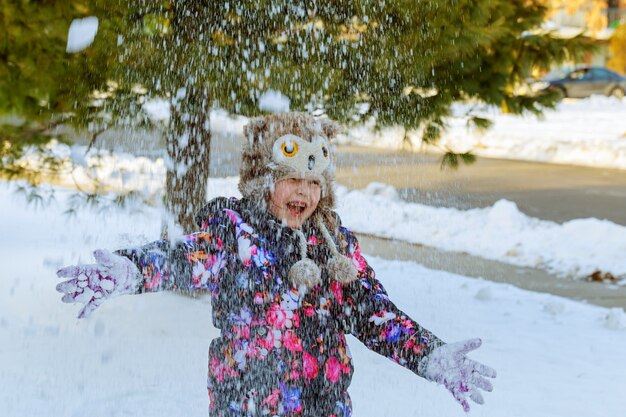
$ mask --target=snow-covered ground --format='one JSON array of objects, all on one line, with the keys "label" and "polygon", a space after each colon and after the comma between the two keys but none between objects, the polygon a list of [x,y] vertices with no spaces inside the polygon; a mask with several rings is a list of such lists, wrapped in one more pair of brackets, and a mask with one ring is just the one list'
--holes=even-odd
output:
[{"label": "snow-covered ground", "polygon": [[[193,299],[169,293],[121,297],[105,304],[89,319],[76,321],[77,306],[64,305],[54,288],[57,282],[54,271],[61,265],[91,260],[90,251],[99,247],[117,248],[157,238],[161,221],[158,210],[149,207],[135,215],[116,210],[101,214],[85,210],[68,219],[63,213],[69,191],[56,190],[56,202],[46,209],[36,209],[12,192],[14,185],[0,184],[0,358],[0,416],[201,416],[207,414],[208,402],[205,389],[208,343],[218,333],[210,324],[210,305],[205,297]],[[621,308],[610,310],[489,282],[426,269],[414,263],[369,259],[397,305],[449,342],[480,335],[485,343],[472,356],[498,370],[494,393],[486,393],[486,405],[472,407],[472,416],[593,417],[624,415],[626,384],[624,358],[626,350],[626,316]],[[356,416],[368,417],[425,416],[460,416],[465,415],[445,389],[425,381],[363,347],[356,339],[350,339],[356,370],[351,390]],[[343,214],[346,224],[361,216],[359,212]],[[386,217],[403,215],[393,210]],[[373,213],[369,218],[382,219]]]},{"label": "snow-covered ground", "polygon": [[[565,99],[553,110],[546,110],[542,119],[530,115],[521,117],[502,113],[500,109],[493,107],[479,109],[475,114],[493,121],[493,126],[484,132],[468,128],[466,115],[471,106],[459,104],[453,107],[453,117],[447,119],[448,126],[437,146],[422,147],[420,141],[420,132],[409,132],[408,136],[415,150],[421,151],[438,152],[447,148],[460,152],[471,151],[480,156],[487,157],[622,169],[626,169],[626,101],[611,97],[593,96],[587,99]],[[345,135],[340,137],[340,143],[399,149],[403,147],[404,129],[400,127],[383,129],[378,132],[373,131],[371,123],[346,131]]]},{"label": "snow-covered ground", "polygon": [[[139,191],[146,195],[150,195],[162,190],[167,170],[165,159],[161,158],[152,159],[123,152],[114,152],[93,148],[87,151],[87,146],[77,145],[69,146],[53,140],[41,152],[33,149],[26,152],[16,164],[23,169],[40,173],[45,181],[51,180],[57,185],[70,188],[80,187],[82,189],[91,190],[98,188],[110,191]],[[53,170],[48,168],[47,163],[50,159],[59,162],[59,166]],[[44,177],[47,173],[51,177]]]}]

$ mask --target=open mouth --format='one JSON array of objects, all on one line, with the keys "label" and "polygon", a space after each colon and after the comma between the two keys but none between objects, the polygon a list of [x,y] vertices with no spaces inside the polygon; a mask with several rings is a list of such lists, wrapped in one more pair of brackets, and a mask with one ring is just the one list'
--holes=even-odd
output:
[{"label": "open mouth", "polygon": [[287,207],[291,215],[296,217],[302,215],[306,209],[307,208],[307,204],[303,202],[296,201],[287,203]]}]

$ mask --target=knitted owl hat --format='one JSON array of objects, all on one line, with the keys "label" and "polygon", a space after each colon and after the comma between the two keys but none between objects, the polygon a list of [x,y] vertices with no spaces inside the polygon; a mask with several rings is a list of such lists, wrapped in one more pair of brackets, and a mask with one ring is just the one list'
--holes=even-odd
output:
[{"label": "knitted owl hat", "polygon": [[[350,259],[340,254],[329,229],[336,233],[336,226],[332,212],[335,203],[334,190],[334,155],[331,149],[330,141],[336,137],[339,125],[328,119],[318,119],[305,113],[279,113],[251,120],[243,129],[248,142],[243,147],[240,175],[239,189],[244,197],[258,201],[266,208],[275,183],[286,178],[298,178],[316,180],[320,182],[322,193],[318,206],[312,216],[332,254],[325,266],[331,278],[341,283],[351,282],[357,278],[357,271]],[[321,282],[321,272],[317,264],[307,257],[307,247],[306,238],[301,230],[295,229],[299,242],[300,260],[290,268],[289,275],[291,282],[302,290],[313,287]]]}]

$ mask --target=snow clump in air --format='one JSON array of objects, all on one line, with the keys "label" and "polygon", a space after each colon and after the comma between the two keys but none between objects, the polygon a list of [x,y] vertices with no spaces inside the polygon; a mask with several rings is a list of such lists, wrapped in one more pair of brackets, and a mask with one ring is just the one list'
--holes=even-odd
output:
[{"label": "snow clump in air", "polygon": [[270,112],[276,113],[281,112],[285,112],[289,111],[290,107],[290,99],[281,93],[277,91],[273,90],[268,90],[262,94],[259,98],[258,106],[260,110]]},{"label": "snow clump in air", "polygon": [[76,53],[82,51],[93,43],[98,29],[98,18],[94,16],[90,16],[82,19],[74,19],[69,27],[67,44],[66,48],[66,52],[71,53]]}]

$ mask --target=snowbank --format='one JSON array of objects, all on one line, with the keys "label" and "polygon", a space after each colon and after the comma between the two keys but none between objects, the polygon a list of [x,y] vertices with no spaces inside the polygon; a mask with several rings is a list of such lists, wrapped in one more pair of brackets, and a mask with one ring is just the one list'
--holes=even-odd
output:
[{"label": "snowbank", "polygon": [[[168,293],[121,297],[106,303],[88,320],[75,320],[79,307],[60,303],[54,271],[60,266],[80,261],[91,262],[90,251],[98,247],[118,248],[157,238],[160,224],[160,212],[148,207],[138,216],[119,211],[102,215],[85,209],[69,219],[62,215],[68,192],[57,190],[57,201],[44,211],[26,205],[3,182],[0,188],[0,253],[2,268],[0,280],[0,414],[10,416],[140,416],[151,417],[207,415],[208,402],[205,390],[208,341],[218,333],[212,326],[209,300],[205,297],[193,299]],[[479,336],[485,343],[471,356],[497,369],[494,392],[485,394],[486,405],[473,405],[472,416],[548,417],[561,416],[607,417],[623,414],[626,379],[619,377],[626,348],[626,315],[622,309],[605,309],[495,283],[429,270],[413,263],[369,259],[396,304],[422,324],[449,342]],[[350,391],[354,402],[354,416],[385,417],[422,415],[460,417],[466,415],[444,388],[429,383],[370,351],[353,338],[349,339],[356,370]]]},{"label": "snowbank", "polygon": [[402,201],[393,187],[382,184],[371,183],[366,189],[350,191],[342,186],[338,190],[339,212],[346,226],[356,231],[425,245],[449,251],[464,252],[481,257],[517,265],[539,268],[564,277],[583,278],[596,271],[607,272],[618,278],[626,278],[626,227],[608,221],[592,218],[571,220],[561,224],[530,217],[519,211],[515,203],[507,200],[500,200],[490,207],[466,210],[436,207]]},{"label": "snowbank", "polygon": [[[571,220],[562,224],[530,217],[521,212],[512,201],[502,200],[487,208],[463,210],[430,206],[402,201],[394,187],[378,183],[373,183],[363,190],[349,190],[341,185],[337,187],[338,212],[345,226],[357,232],[431,246],[446,251],[464,252],[477,256],[516,265],[540,268],[560,276],[582,279],[597,271],[611,274],[618,279],[626,277],[626,227],[608,221],[591,218]],[[209,182],[209,198],[221,195],[240,196],[236,188],[238,177],[226,178],[212,178]]]},{"label": "snowbank", "polygon": [[[499,158],[622,169],[626,169],[626,101],[610,97],[594,96],[583,100],[567,99],[561,102],[555,110],[546,110],[543,119],[539,119],[534,116],[516,116],[502,113],[498,108],[492,107],[484,108],[475,114],[490,119],[495,123],[492,127],[484,132],[468,129],[466,113],[471,106],[459,104],[453,107],[453,116],[447,120],[449,127],[444,133],[437,147],[421,145],[419,132],[408,132],[414,150],[440,153],[441,149],[449,148],[457,152],[471,151],[480,156]],[[375,133],[372,122],[347,131],[340,139],[340,143],[398,149],[403,148],[404,129],[400,127],[388,128]]]},{"label": "snowbank", "polygon": [[[87,146],[77,145],[69,146],[53,140],[45,148],[43,153],[33,149],[28,150],[18,162],[22,168],[40,173],[41,179],[50,181],[57,185],[68,188],[77,188],[91,190],[98,188],[110,191],[142,191],[146,196],[162,190],[166,174],[166,162],[164,158],[158,158],[154,159],[137,156],[122,152],[112,152],[94,148],[87,152]],[[55,171],[48,169],[47,159],[52,158],[60,162],[59,169]]]}]

